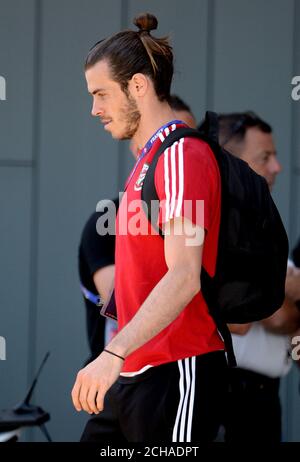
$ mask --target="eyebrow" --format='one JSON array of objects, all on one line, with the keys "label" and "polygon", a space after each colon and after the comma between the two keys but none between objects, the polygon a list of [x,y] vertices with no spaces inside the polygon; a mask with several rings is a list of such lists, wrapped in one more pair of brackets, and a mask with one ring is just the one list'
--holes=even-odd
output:
[{"label": "eyebrow", "polygon": [[269,157],[269,155],[273,155],[277,156],[277,152],[276,150],[272,151],[268,150],[263,150],[259,152],[258,155],[265,154],[267,154]]},{"label": "eyebrow", "polygon": [[98,93],[99,92],[104,92],[104,89],[99,88],[101,89],[96,89],[92,92],[89,93],[92,95],[94,95]]}]

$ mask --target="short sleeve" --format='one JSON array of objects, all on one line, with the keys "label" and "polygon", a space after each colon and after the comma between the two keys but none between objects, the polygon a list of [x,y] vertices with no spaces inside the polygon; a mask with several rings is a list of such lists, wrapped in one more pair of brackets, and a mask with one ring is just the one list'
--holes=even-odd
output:
[{"label": "short sleeve", "polygon": [[214,221],[216,211],[218,207],[220,187],[220,181],[218,167],[213,153],[208,145],[201,140],[189,138],[183,138],[164,151],[158,162],[155,173],[155,186],[160,202],[159,224],[161,225],[176,217],[182,216],[189,219],[195,224],[209,231]]}]

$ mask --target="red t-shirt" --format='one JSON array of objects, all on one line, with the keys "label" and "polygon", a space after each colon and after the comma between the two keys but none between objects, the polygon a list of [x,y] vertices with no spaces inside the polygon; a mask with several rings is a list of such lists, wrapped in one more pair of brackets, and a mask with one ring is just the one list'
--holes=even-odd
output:
[{"label": "red t-shirt", "polygon": [[[220,179],[218,167],[213,154],[208,145],[199,139],[183,138],[165,151],[160,157],[155,170],[155,185],[161,204],[159,219],[161,224],[177,216],[185,216],[206,230],[203,252],[203,266],[210,275],[214,275],[216,261],[220,216]],[[176,125],[164,129],[154,142],[151,148],[139,163],[131,177],[119,208],[116,229],[116,262],[115,289],[118,314],[118,326],[121,330],[132,318],[150,293],[168,270],[164,255],[164,241],[150,225],[141,204],[141,190],[144,177],[153,157],[164,138]],[[137,372],[147,366],[153,366],[225,348],[214,323],[210,315],[206,304],[200,291],[182,311],[174,321],[153,338],[126,358],[122,372]]]}]

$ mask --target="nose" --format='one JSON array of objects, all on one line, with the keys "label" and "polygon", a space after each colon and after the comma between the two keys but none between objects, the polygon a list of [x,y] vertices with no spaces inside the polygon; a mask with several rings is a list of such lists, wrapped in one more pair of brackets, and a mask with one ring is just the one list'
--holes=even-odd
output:
[{"label": "nose", "polygon": [[103,113],[102,109],[99,104],[100,103],[95,100],[97,99],[94,99],[93,102],[91,113],[92,116],[99,116]]},{"label": "nose", "polygon": [[281,172],[282,171],[282,167],[280,163],[275,155],[273,155],[271,161],[270,165],[270,169],[273,174],[277,174]]}]

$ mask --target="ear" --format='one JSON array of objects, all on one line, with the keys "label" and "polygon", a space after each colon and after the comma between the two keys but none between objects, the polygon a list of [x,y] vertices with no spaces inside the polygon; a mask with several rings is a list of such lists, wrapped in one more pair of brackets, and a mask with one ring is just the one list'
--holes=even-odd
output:
[{"label": "ear", "polygon": [[139,73],[135,73],[137,74],[134,74],[129,83],[129,88],[132,95],[138,98],[139,97],[144,97],[147,92],[149,87],[149,83],[148,78],[145,74]]}]

